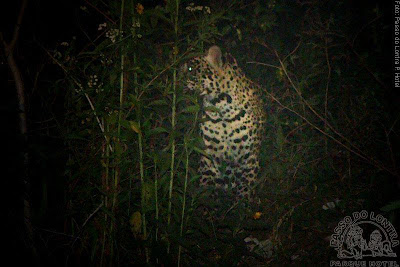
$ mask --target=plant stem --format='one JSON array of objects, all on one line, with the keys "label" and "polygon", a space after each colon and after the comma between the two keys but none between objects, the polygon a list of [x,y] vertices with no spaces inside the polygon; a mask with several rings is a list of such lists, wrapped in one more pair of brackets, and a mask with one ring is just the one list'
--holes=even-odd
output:
[{"label": "plant stem", "polygon": [[[170,177],[169,191],[168,208],[168,212],[167,225],[169,229],[171,218],[172,200],[172,196],[174,176],[175,154],[175,135],[176,113],[176,68],[173,71],[173,91],[172,114],[172,131],[171,154]],[[179,0],[176,0],[176,12],[174,20],[174,25],[175,37],[177,41],[178,25]],[[173,61],[176,62],[177,56],[177,43],[176,41],[173,53]],[[171,252],[170,251],[170,242],[168,242],[167,253]]]},{"label": "plant stem", "polygon": [[[121,149],[117,147],[120,146],[120,135],[121,121],[123,100],[124,82],[124,53],[123,46],[121,46],[121,62],[120,67],[121,71],[120,76],[120,90],[119,107],[117,127],[117,131],[115,155],[115,168],[114,175],[113,196],[112,209],[111,209],[113,216],[115,212],[117,204],[118,192],[120,171],[120,167]],[[124,9],[124,0],[122,0],[121,4],[120,19],[120,41],[122,38],[123,19]],[[113,254],[114,249],[113,242],[110,242],[110,259],[112,259],[114,255]],[[110,238],[112,238],[114,225],[114,220],[111,220],[110,229]]]},{"label": "plant stem", "polygon": [[[109,138],[106,134],[105,152],[105,156],[106,160],[105,165],[104,183],[103,183],[105,195],[104,198],[104,203],[105,209],[108,209],[108,204],[109,184],[109,173],[110,167],[109,169],[110,163],[110,143]],[[107,227],[104,227],[103,236],[103,241],[100,260],[100,266],[103,266],[103,261],[105,249],[106,240],[107,236]],[[104,225],[107,225],[108,217],[107,213],[104,213]],[[109,130],[109,125],[107,122],[105,126],[108,133]],[[104,125],[104,119],[102,119],[102,125]]]},{"label": "plant stem", "polygon": [[[155,203],[155,216],[156,222],[155,239],[156,243],[158,243],[158,239],[159,223],[159,213],[158,194],[158,185],[157,166],[157,160],[155,160],[154,163],[154,178],[155,176],[154,185]],[[156,262],[158,265],[158,257],[156,257]]]},{"label": "plant stem", "polygon": [[[181,239],[183,237],[184,221],[186,205],[186,197],[188,181],[189,169],[189,154],[186,142],[185,143],[185,152],[186,156],[185,165],[185,176],[184,187],[183,196],[182,213],[181,218],[180,235]],[[181,254],[181,250],[182,248],[179,244],[178,253],[178,267],[180,266]]]}]

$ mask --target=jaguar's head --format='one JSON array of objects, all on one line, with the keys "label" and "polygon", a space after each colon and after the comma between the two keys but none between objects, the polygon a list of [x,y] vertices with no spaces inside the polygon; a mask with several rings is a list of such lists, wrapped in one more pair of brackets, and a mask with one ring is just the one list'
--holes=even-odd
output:
[{"label": "jaguar's head", "polygon": [[221,76],[223,63],[222,62],[222,54],[221,49],[217,46],[211,46],[208,50],[205,56],[201,56],[193,58],[183,65],[183,70],[185,74],[185,79],[186,87],[190,89],[196,91],[202,95],[209,94],[219,87],[218,81]]}]

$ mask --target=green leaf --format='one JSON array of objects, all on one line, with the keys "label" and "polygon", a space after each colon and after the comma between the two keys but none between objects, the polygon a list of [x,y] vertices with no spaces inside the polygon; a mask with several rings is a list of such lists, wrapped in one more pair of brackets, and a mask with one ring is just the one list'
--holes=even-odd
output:
[{"label": "green leaf", "polygon": [[182,112],[185,113],[196,113],[200,111],[200,109],[199,105],[191,105],[193,106],[189,106],[185,108]]},{"label": "green leaf", "polygon": [[208,157],[207,153],[202,149],[195,146],[193,146],[193,150],[207,157]]},{"label": "green leaf", "polygon": [[380,209],[381,211],[388,212],[400,209],[400,200],[396,200],[398,201],[394,201],[386,205]]},{"label": "green leaf", "polygon": [[129,121],[130,128],[134,131],[139,134],[141,133],[140,127],[138,123],[134,121]]},{"label": "green leaf", "polygon": [[196,175],[192,177],[191,176],[190,183],[192,183],[198,181],[201,176],[202,175]]},{"label": "green leaf", "polygon": [[123,151],[123,149],[120,143],[116,142],[118,143],[115,143],[114,148],[115,148],[115,152],[117,155],[121,155]]},{"label": "green leaf", "polygon": [[231,26],[229,25],[225,26],[222,30],[222,35],[224,35],[228,34],[231,30]]},{"label": "green leaf", "polygon": [[184,100],[187,100],[193,103],[194,104],[198,103],[197,102],[197,98],[196,96],[186,95],[181,95],[183,96],[179,96],[177,99],[177,103],[178,103]]},{"label": "green leaf", "polygon": [[166,105],[168,104],[166,100],[164,99],[159,99],[161,100],[156,100],[149,103],[149,106],[158,105]]},{"label": "green leaf", "polygon": [[141,212],[137,211],[133,213],[129,221],[129,222],[131,226],[131,231],[135,234],[139,234],[141,232],[142,220]]},{"label": "green leaf", "polygon": [[152,135],[162,133],[169,133],[169,131],[163,127],[156,127],[158,128],[151,129],[148,133],[148,135]]},{"label": "green leaf", "polygon": [[125,128],[129,129],[131,126],[130,121],[122,119],[120,122],[122,127],[123,126]]}]

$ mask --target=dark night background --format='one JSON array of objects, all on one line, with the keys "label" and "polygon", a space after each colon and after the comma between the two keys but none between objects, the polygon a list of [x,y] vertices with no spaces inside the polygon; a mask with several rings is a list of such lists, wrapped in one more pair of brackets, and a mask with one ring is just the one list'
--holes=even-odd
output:
[{"label": "dark night background", "polygon": [[[38,0],[28,2],[14,53],[15,60],[21,72],[25,87],[28,131],[27,140],[22,137],[19,130],[18,101],[13,77],[10,71],[4,50],[1,50],[2,96],[0,105],[3,116],[3,142],[6,148],[3,161],[5,170],[2,176],[6,224],[4,228],[7,259],[11,259],[14,265],[23,264],[60,266],[71,265],[98,265],[98,253],[92,248],[96,242],[94,230],[80,232],[72,229],[76,217],[80,225],[97,206],[88,204],[97,196],[92,192],[88,193],[81,188],[100,188],[91,182],[84,183],[72,176],[86,177],[86,172],[96,160],[95,153],[83,144],[74,144],[74,149],[84,155],[81,160],[87,159],[87,165],[75,170],[68,165],[72,149],[62,128],[75,118],[71,89],[66,81],[69,75],[51,61],[47,51],[51,51],[67,40],[75,40],[73,53],[94,51],[97,45],[96,40],[97,28],[105,19],[88,4],[93,1]],[[350,28],[359,29],[371,20],[370,11],[376,6],[380,8],[381,16],[379,23],[386,26],[379,37],[378,48],[372,48],[372,35],[365,31],[360,34],[357,49],[362,56],[368,54],[367,64],[376,57],[372,72],[377,73],[386,87],[378,92],[380,106],[375,109],[382,109],[386,117],[382,124],[393,124],[393,132],[398,130],[398,124],[394,123],[399,117],[400,98],[393,86],[392,68],[393,64],[393,7],[391,1],[370,1],[349,1],[342,5],[343,13],[351,14],[351,21],[345,21]],[[367,200],[365,205],[353,206],[350,195],[346,207],[321,219],[321,223],[330,229],[325,233],[315,230],[322,240],[337,222],[351,211],[365,209],[379,211],[383,206],[398,200],[400,182],[398,168],[392,168],[392,174],[381,172],[361,186],[357,183],[347,182],[344,190],[353,191]],[[255,65],[244,65],[245,57],[249,54],[258,60],[258,53],[240,46],[240,41],[233,41],[232,34],[225,37],[218,37],[217,41],[238,58],[246,73],[254,73],[258,83],[264,84],[266,78],[256,72]],[[22,1],[3,2],[1,21],[1,31],[7,43],[11,38]],[[24,227],[23,198],[28,191],[30,195],[35,244],[38,258],[33,258]],[[358,179],[371,176],[374,168],[361,160],[354,159],[355,169],[359,168]],[[291,25],[297,24],[297,17],[290,21],[277,17],[274,22],[287,31],[294,40],[297,36],[292,33]],[[399,147],[398,131],[391,139],[393,154],[391,165],[398,166]],[[138,241],[138,247],[120,249],[119,255],[131,254],[143,258],[142,243]],[[141,264],[126,256],[111,260],[109,265],[120,265]],[[293,40],[284,40],[286,34],[282,31],[279,37],[286,53],[295,47]],[[293,242],[293,246],[284,247],[282,254],[291,253],[298,247],[313,251],[308,245]],[[142,1],[146,11],[166,3],[164,1]],[[286,7],[289,15],[298,12],[302,14],[306,8],[297,10],[290,4],[282,4],[281,15]],[[399,223],[399,208],[385,215],[391,218],[393,223]],[[116,244],[127,242],[121,229],[115,240]],[[27,189],[23,183],[24,169],[31,183]],[[23,152],[28,152],[30,162],[24,167]],[[94,0],[93,4],[104,11],[106,4]],[[385,156],[386,150],[380,151],[377,143],[376,157]],[[68,238],[76,236],[79,232],[80,237],[76,245]],[[119,24],[118,15],[111,11],[109,15]],[[274,89],[275,96],[283,95],[284,90]],[[359,131],[362,135],[363,127],[369,123],[362,121]],[[328,192],[340,194],[340,186]],[[328,1],[333,10],[339,9],[332,1]],[[161,43],[168,43],[167,38],[160,37]],[[88,8],[87,14],[81,10],[82,5]],[[279,265],[279,261],[268,261],[273,265]],[[269,63],[267,56],[259,60]],[[225,6],[215,1],[214,6]],[[76,74],[78,67],[69,72]],[[281,86],[276,81],[273,88]],[[305,264],[316,264],[306,260]],[[161,55],[167,48],[161,48]],[[124,229],[130,231],[127,223]],[[169,58],[160,56],[164,61]],[[129,221],[129,215],[123,219]],[[78,126],[81,119],[76,119]],[[316,253],[323,260],[322,254]],[[293,197],[288,193],[287,199]],[[176,260],[168,258],[172,263]],[[154,245],[156,252],[159,247]],[[272,107],[272,111],[279,110]],[[326,243],[326,250],[330,249]],[[321,207],[322,203],[315,206]]]}]

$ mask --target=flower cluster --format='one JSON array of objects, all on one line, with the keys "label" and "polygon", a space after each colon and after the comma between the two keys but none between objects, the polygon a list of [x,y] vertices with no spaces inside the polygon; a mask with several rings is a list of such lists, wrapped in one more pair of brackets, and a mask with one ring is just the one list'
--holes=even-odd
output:
[{"label": "flower cluster", "polygon": [[276,4],[276,0],[273,0],[268,3],[268,8],[273,9],[271,8],[275,8]]},{"label": "flower cluster", "polygon": [[113,62],[113,60],[105,56],[104,54],[100,54],[100,61],[103,66],[107,66],[112,64]]},{"label": "flower cluster", "polygon": [[98,81],[98,76],[96,75],[91,75],[89,76],[88,87],[91,88],[96,87],[95,92],[97,93],[105,91],[103,87],[102,89],[103,83],[98,83],[99,79]]},{"label": "flower cluster", "polygon": [[193,12],[198,11],[204,11],[204,13],[211,14],[211,10],[210,7],[206,6],[194,6],[194,3],[190,3],[189,6],[186,7],[186,10]]},{"label": "flower cluster", "polygon": [[88,82],[88,87],[91,88],[94,86],[96,86],[98,81],[97,75],[90,75],[89,78],[90,78]]},{"label": "flower cluster", "polygon": [[110,39],[112,43],[115,43],[116,41],[116,39],[120,33],[121,32],[117,29],[110,29],[110,30],[106,32],[106,37]]},{"label": "flower cluster", "polygon": [[102,87],[103,83],[102,83],[100,84],[99,84],[98,88],[95,89],[96,94],[97,93],[102,92],[104,92],[104,88]]},{"label": "flower cluster", "polygon": [[118,113],[118,110],[113,110],[113,109],[108,107],[107,105],[104,109],[105,111],[108,115],[112,115],[113,113],[116,114]]},{"label": "flower cluster", "polygon": [[140,28],[141,25],[139,20],[135,22],[133,22],[131,31],[134,38],[135,36],[140,39],[143,36],[140,34],[136,34],[136,32],[135,28]]},{"label": "flower cluster", "polygon": [[[119,34],[123,34],[123,31],[120,32],[118,29],[109,29],[106,33],[106,37],[108,38],[114,43],[116,42],[116,38],[117,38]],[[99,24],[98,29],[100,31],[107,28],[107,23],[105,22],[101,24]]]},{"label": "flower cluster", "polygon": [[137,22],[133,22],[132,27],[133,28],[140,28],[140,26],[141,26],[139,21],[135,21]]},{"label": "flower cluster", "polygon": [[82,125],[86,123],[86,122],[90,122],[91,120],[91,118],[87,117],[86,119],[82,119],[81,122]]}]

